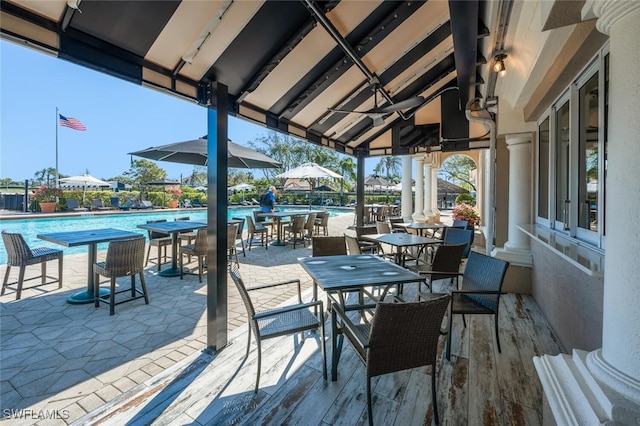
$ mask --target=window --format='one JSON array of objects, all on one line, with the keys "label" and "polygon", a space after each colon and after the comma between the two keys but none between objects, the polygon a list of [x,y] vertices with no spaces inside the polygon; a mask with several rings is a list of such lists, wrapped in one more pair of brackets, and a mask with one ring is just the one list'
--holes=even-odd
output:
[{"label": "window", "polygon": [[605,190],[607,150],[609,57],[606,46],[602,51],[563,94],[538,121],[537,138],[537,223],[597,248],[604,249],[605,243]]},{"label": "window", "polygon": [[599,75],[597,71],[579,90],[579,131],[578,194],[578,227],[597,232],[598,226],[599,190],[598,186],[599,170],[599,106],[598,85]]},{"label": "window", "polygon": [[556,112],[555,128],[556,154],[555,175],[556,173],[555,186],[556,201],[555,206],[555,220],[559,223],[557,228],[567,230],[569,226],[569,206],[570,202],[569,193],[570,136],[569,117],[570,110],[568,100]]},{"label": "window", "polygon": [[538,217],[549,220],[549,161],[550,157],[549,149],[550,137],[549,133],[550,129],[549,116],[538,126],[538,181]]}]

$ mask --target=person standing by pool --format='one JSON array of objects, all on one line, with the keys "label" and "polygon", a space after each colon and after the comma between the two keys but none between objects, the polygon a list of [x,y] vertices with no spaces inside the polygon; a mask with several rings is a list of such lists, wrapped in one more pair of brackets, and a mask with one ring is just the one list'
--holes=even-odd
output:
[{"label": "person standing by pool", "polygon": [[274,206],[276,199],[275,195],[276,189],[273,185],[261,196],[260,200],[261,210],[263,212],[270,212],[274,210]]}]

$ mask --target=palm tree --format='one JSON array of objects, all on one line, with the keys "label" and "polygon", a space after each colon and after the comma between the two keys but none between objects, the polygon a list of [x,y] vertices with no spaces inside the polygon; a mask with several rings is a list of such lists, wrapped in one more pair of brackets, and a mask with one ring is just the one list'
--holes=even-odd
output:
[{"label": "palm tree", "polygon": [[384,156],[378,163],[373,170],[377,173],[381,173],[388,181],[392,181],[392,177],[400,175],[401,167],[401,161],[400,157],[396,156]]},{"label": "palm tree", "polygon": [[344,183],[345,179],[349,179],[350,183],[357,179],[356,172],[356,165],[351,157],[343,157],[339,162],[339,167],[342,172],[343,178],[340,183],[340,205],[343,205],[343,197]]}]

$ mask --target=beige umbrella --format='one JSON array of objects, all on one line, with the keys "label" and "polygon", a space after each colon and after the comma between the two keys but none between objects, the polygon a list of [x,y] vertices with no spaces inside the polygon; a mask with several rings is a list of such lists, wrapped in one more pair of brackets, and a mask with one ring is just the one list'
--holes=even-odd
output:
[{"label": "beige umbrella", "polygon": [[110,183],[99,179],[87,174],[76,176],[72,176],[67,178],[63,178],[59,179],[60,187],[83,187],[83,203],[85,202],[86,190],[87,187],[110,187]]},{"label": "beige umbrella", "polygon": [[[307,162],[293,169],[287,171],[276,176],[277,178],[281,178],[288,179],[286,178],[307,179],[332,178],[341,179],[344,177],[331,170],[312,162]],[[309,199],[309,204],[311,207],[311,195],[313,191],[314,184],[310,181],[311,187]]]}]

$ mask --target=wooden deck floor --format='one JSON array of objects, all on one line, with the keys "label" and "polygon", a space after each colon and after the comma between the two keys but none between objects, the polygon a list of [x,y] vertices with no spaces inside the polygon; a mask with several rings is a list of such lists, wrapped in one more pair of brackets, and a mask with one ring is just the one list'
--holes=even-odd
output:
[{"label": "wooden deck floor", "polygon": [[[302,345],[298,335],[263,341],[263,363],[259,393],[253,393],[256,376],[256,347],[254,342],[248,359],[244,361],[247,337],[245,325],[230,336],[230,344],[217,354],[197,353],[79,420],[76,424],[235,425],[354,425],[367,424],[365,369],[346,342],[344,346],[336,382],[323,380],[318,336],[311,333]],[[531,297],[509,294],[501,298],[500,315],[500,336],[502,353],[497,352],[493,330],[493,321],[491,316],[467,317],[467,329],[463,328],[461,318],[455,317],[451,362],[443,358],[445,338],[440,338],[441,358],[437,370],[437,394],[441,425],[540,425],[542,421],[542,389],[532,362],[535,355],[560,353],[561,349],[540,310]],[[374,422],[378,425],[420,425],[432,423],[430,369],[418,368],[373,379]],[[330,369],[330,343],[327,326],[327,356]]]}]

